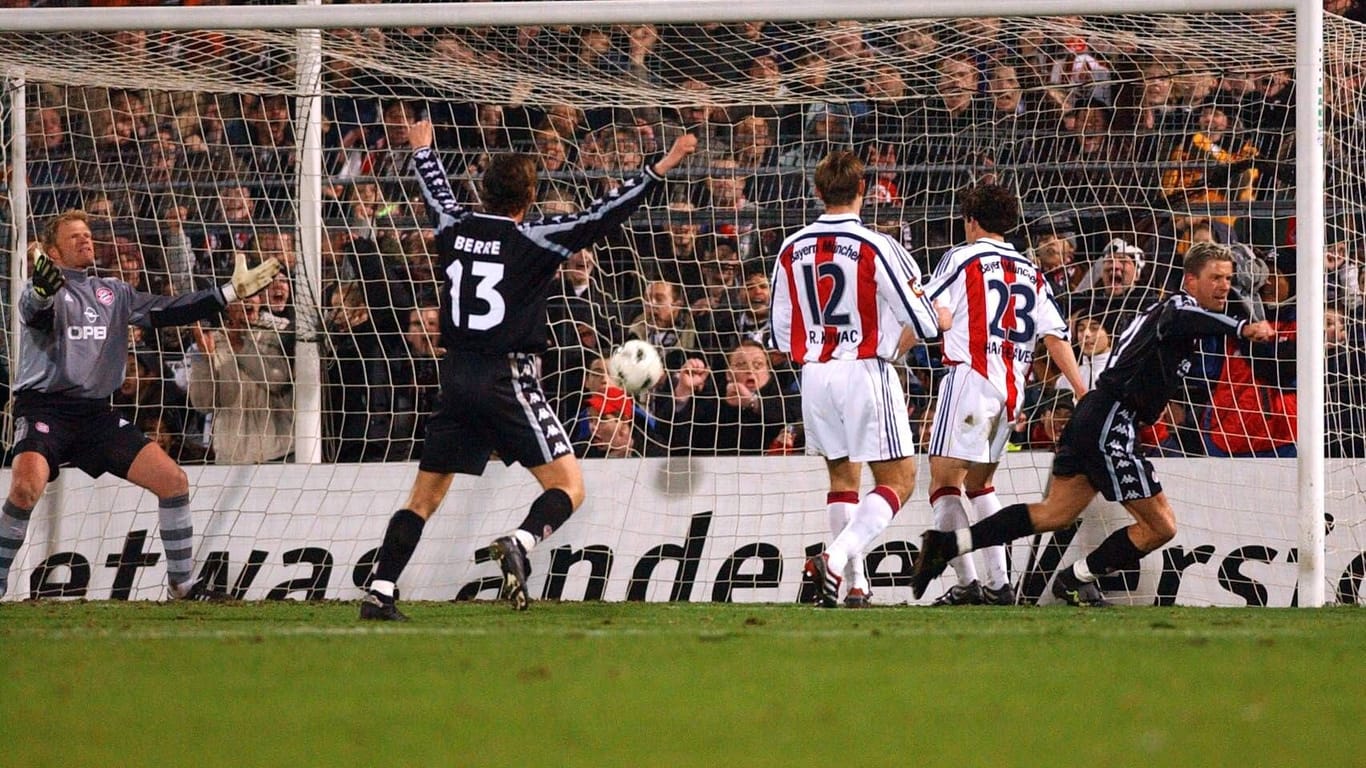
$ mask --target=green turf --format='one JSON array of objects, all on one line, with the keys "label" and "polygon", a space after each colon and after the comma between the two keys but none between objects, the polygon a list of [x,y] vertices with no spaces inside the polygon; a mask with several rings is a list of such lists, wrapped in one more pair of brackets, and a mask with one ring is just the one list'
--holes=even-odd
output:
[{"label": "green turf", "polygon": [[818,610],[798,607],[695,604],[538,603],[521,615],[500,604],[408,603],[409,625],[359,624],[353,603],[152,604],[148,603],[48,603],[0,604],[0,657],[4,658],[0,766],[214,765],[653,766],[1121,766],[1365,765],[1366,613],[1357,607],[1315,610],[1124,608],[1091,612],[1063,608]]}]

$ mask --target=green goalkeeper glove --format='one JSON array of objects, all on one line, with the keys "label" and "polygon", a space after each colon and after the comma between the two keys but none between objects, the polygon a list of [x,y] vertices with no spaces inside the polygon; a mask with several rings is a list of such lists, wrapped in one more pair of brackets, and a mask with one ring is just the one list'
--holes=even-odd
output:
[{"label": "green goalkeeper glove", "polygon": [[46,300],[52,298],[64,285],[65,279],[60,266],[55,263],[44,253],[40,251],[35,258],[32,279],[32,289],[35,295],[41,299]]},{"label": "green goalkeeper glove", "polygon": [[250,297],[263,290],[270,284],[275,274],[279,272],[281,267],[277,259],[271,258],[253,268],[248,268],[245,254],[239,251],[236,255],[235,268],[230,282],[221,287],[226,302]]}]

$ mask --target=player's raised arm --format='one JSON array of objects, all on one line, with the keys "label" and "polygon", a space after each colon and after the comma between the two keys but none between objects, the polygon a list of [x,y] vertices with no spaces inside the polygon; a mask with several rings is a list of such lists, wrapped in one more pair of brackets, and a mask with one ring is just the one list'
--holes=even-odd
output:
[{"label": "player's raised arm", "polygon": [[413,149],[412,159],[413,171],[419,182],[420,189],[430,217],[430,225],[438,231],[452,224],[467,212],[456,200],[439,157],[432,147],[433,137],[433,128],[429,120],[421,120],[410,124],[408,131],[409,146]]},{"label": "player's raised arm", "polygon": [[666,155],[654,164],[653,169],[656,175],[664,176],[681,163],[697,149],[697,137],[691,134],[685,133],[677,138]]}]

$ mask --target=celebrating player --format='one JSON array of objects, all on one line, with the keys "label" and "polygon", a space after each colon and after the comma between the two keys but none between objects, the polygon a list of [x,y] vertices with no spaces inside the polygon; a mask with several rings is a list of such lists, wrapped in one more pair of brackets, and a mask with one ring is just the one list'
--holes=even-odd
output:
[{"label": "celebrating player", "polygon": [[561,263],[606,236],[640,206],[665,175],[696,149],[696,138],[685,134],[677,139],[666,156],[582,212],[528,225],[523,219],[535,200],[537,176],[534,158],[521,154],[495,154],[481,180],[482,213],[470,211],[456,203],[439,158],[431,147],[433,130],[429,121],[419,121],[408,130],[413,166],[434,224],[444,278],[441,296],[441,342],[447,353],[440,363],[440,402],[427,424],[421,461],[407,504],[390,518],[379,553],[374,579],[360,607],[361,619],[407,620],[396,608],[395,583],[417,546],[425,524],[443,500],[455,473],[481,474],[494,450],[505,463],[519,462],[530,470],[543,489],[517,530],[495,540],[490,548],[504,575],[502,594],[519,611],[529,607],[527,552],[566,521],[584,499],[582,474],[565,431],[545,397],[539,380],[540,357],[547,340],[546,298]]},{"label": "celebrating player", "polygon": [[1099,490],[1107,500],[1120,502],[1137,522],[1110,535],[1090,554],[1057,573],[1052,589],[1054,595],[1072,605],[1099,606],[1108,604],[1095,582],[1097,577],[1137,566],[1140,559],[1176,535],[1175,515],[1138,440],[1139,426],[1154,423],[1180,386],[1199,337],[1238,335],[1254,341],[1269,341],[1275,334],[1268,323],[1239,320],[1224,314],[1234,269],[1232,253],[1224,246],[1204,241],[1189,248],[1183,262],[1183,290],[1144,311],[1125,329],[1114,349],[1110,366],[1100,375],[1094,390],[1080,401],[1060,440],[1053,467],[1052,483],[1043,503],[1014,504],[969,527],[947,532],[928,530],[922,536],[922,546],[912,569],[913,595],[920,597],[932,579],[941,574],[952,558],[983,547],[1002,544],[1030,534],[1057,530],[1073,522]]},{"label": "celebrating player", "polygon": [[[910,494],[915,482],[914,439],[898,374],[889,363],[904,354],[903,329],[911,329],[921,339],[936,337],[950,322],[949,310],[934,307],[921,290],[919,268],[897,241],[863,227],[859,218],[865,194],[864,165],[851,151],[835,151],[820,160],[815,171],[815,186],[826,213],[783,242],[772,281],[771,316],[773,344],[801,365],[802,412],[808,451],[824,456],[829,476],[828,511],[834,540],[823,554],[807,561],[804,572],[814,583],[820,606],[835,608],[841,583],[850,578],[849,606],[866,606],[867,584],[861,568],[863,548],[885,529]],[[858,496],[863,462],[870,463],[876,487],[860,501]]]},{"label": "celebrating player", "polygon": [[188,477],[163,449],[111,407],[110,398],[123,382],[128,358],[130,324],[150,328],[187,324],[219,314],[230,302],[256,294],[267,287],[280,266],[273,258],[250,270],[240,253],[231,280],[226,284],[175,297],[139,292],[121,280],[86,275],[95,262],[93,239],[85,211],[71,210],[56,216],[46,228],[34,260],[32,278],[19,300],[22,329],[14,401],[15,429],[14,459],[10,490],[0,513],[0,597],[5,594],[9,569],[24,538],[31,513],[49,482],[57,477],[63,464],[75,466],[94,478],[108,472],[154,493],[159,501],[159,527],[165,550],[170,594],[177,599],[199,599],[213,596],[203,581],[193,581],[193,538]]},{"label": "celebrating player", "polygon": [[[949,370],[940,385],[929,450],[930,496],[936,529],[948,531],[997,512],[1002,507],[993,490],[993,477],[1011,433],[1038,339],[1042,340],[1050,356],[1079,396],[1086,390],[1067,333],[1065,321],[1041,272],[1004,239],[1018,224],[1019,210],[1015,195],[1002,186],[984,184],[967,191],[960,204],[968,244],[949,251],[940,262],[926,290],[931,301],[946,296],[955,320],[944,338],[944,362]],[[936,600],[935,605],[981,604],[1012,605],[1015,601],[1003,545],[982,549],[987,584],[979,583],[973,559],[963,554],[952,562],[958,583]]]}]

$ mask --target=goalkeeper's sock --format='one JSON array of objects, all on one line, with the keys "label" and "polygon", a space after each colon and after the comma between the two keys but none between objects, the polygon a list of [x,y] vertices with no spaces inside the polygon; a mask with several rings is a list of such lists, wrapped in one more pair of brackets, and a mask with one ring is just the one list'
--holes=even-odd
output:
[{"label": "goalkeeper's sock", "polygon": [[900,501],[895,491],[886,486],[877,486],[867,494],[855,509],[850,521],[827,549],[829,570],[842,575],[850,558],[856,554],[864,552],[869,544],[885,530],[900,507]]},{"label": "goalkeeper's sock", "polygon": [[32,509],[24,509],[7,500],[0,509],[0,597],[7,593],[7,581],[10,568],[24,540]]},{"label": "goalkeeper's sock", "polygon": [[378,556],[378,560],[371,588],[383,594],[382,584],[379,589],[375,585],[380,582],[387,582],[389,591],[386,596],[392,597],[393,584],[398,578],[408,563],[421,537],[426,520],[411,510],[406,508],[396,511],[390,518]]},{"label": "goalkeeper's sock", "polygon": [[[934,527],[940,531],[949,532],[968,527],[970,523],[960,489],[956,487],[942,487],[932,492],[930,497],[933,513]],[[975,563],[967,553],[963,553],[949,561],[949,566],[953,568],[959,586],[967,586],[978,579]]]},{"label": "goalkeeper's sock", "polygon": [[[1009,571],[1005,546],[998,545],[981,549],[979,553],[986,571],[985,585],[993,589],[1000,589],[1009,583]],[[970,519],[974,522],[986,519],[1002,509],[1002,505],[993,487],[989,486],[980,490],[966,493],[969,503],[968,511]]]},{"label": "goalkeeper's sock", "polygon": [[558,488],[552,488],[543,492],[533,503],[525,519],[512,534],[527,552],[531,551],[537,542],[549,536],[563,524],[574,511],[572,501],[566,492]]},{"label": "goalkeeper's sock", "polygon": [[[1096,577],[1110,574],[1120,570],[1136,568],[1144,554],[1132,541],[1129,534],[1130,526],[1113,532],[1093,551],[1085,559],[1085,568]],[[1078,567],[1074,569],[1081,579],[1082,569]]]},{"label": "goalkeeper's sock", "polygon": [[971,540],[974,550],[996,545],[1002,545],[1035,532],[1030,518],[1027,504],[1017,503],[1003,508],[1002,510],[971,526]]},{"label": "goalkeeper's sock", "polygon": [[189,507],[190,497],[187,493],[178,496],[160,499],[158,512],[160,532],[165,553],[168,582],[177,595],[187,594],[193,578],[193,526]]}]

